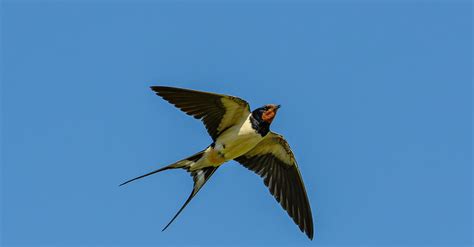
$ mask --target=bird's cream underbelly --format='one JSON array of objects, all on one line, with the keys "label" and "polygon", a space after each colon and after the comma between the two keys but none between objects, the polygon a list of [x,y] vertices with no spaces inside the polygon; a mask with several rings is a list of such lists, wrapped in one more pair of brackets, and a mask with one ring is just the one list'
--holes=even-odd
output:
[{"label": "bird's cream underbelly", "polygon": [[215,142],[213,147],[209,147],[206,151],[206,157],[209,162],[214,166],[218,166],[227,161],[232,160],[246,153],[256,146],[262,139],[262,136],[255,131],[251,126],[250,122],[247,119],[243,124],[239,126],[235,126],[222,133],[219,137]]},{"label": "bird's cream underbelly", "polygon": [[225,161],[232,160],[246,153],[256,146],[260,142],[262,138],[259,134],[248,134],[241,136],[237,136],[232,140],[228,142],[223,141],[221,144],[217,142],[214,149],[224,155]]}]

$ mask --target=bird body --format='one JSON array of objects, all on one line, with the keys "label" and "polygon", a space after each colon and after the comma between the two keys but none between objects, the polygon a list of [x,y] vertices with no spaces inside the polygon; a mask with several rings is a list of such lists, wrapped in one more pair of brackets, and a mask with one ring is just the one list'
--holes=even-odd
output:
[{"label": "bird body", "polygon": [[[248,152],[260,142],[264,138],[252,128],[251,119],[250,120],[251,115],[250,115],[240,123],[229,128],[220,135],[215,142],[208,147],[205,152],[203,158],[209,166],[219,166],[227,161],[232,160]],[[192,166],[191,170],[203,167],[201,166],[197,167]]]},{"label": "bird body", "polygon": [[234,160],[261,176],[275,198],[293,219],[300,229],[305,232],[311,240],[313,236],[313,227],[311,210],[304,186],[292,151],[285,139],[280,135],[270,131],[270,126],[280,106],[271,104],[258,108],[251,112],[247,102],[237,97],[178,88],[159,86],[153,86],[152,90],[158,95],[190,115],[203,121],[213,141],[207,148],[191,156],[159,169],[127,181],[120,185],[123,185],[135,180],[169,169],[184,169],[192,175],[194,182],[194,187],[187,200],[163,230],[167,229],[218,168],[227,161]]}]

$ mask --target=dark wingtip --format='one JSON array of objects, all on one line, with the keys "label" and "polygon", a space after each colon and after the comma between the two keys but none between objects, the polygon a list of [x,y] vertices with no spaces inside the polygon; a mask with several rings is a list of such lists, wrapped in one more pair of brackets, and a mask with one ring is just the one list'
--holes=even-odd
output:
[{"label": "dark wingtip", "polygon": [[154,92],[158,92],[160,90],[161,86],[150,86],[150,89],[154,91]]},{"label": "dark wingtip", "polygon": [[175,89],[177,88],[166,86],[150,86],[150,89],[156,92],[163,90],[168,90]]},{"label": "dark wingtip", "polygon": [[177,90],[186,90],[184,89],[180,89],[167,86],[150,86],[151,90],[157,95],[161,97],[163,97],[163,95],[168,94]]}]

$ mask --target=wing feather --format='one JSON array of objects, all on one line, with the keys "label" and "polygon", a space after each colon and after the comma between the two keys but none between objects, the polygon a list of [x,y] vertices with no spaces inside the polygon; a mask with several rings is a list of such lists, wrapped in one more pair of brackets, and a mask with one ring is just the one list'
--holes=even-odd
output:
[{"label": "wing feather", "polygon": [[158,95],[189,115],[197,119],[201,119],[211,137],[215,141],[222,131],[235,124],[250,114],[250,109],[247,102],[237,97],[226,95],[204,92],[194,90],[162,86],[152,86],[151,89]]},{"label": "wing feather", "polygon": [[272,132],[270,132],[261,143],[245,154],[235,159],[237,161],[263,178],[264,184],[268,187],[270,192],[285,210],[302,231],[311,239],[313,238],[313,225],[311,209],[302,178],[297,165],[296,161],[289,145],[282,136]]}]

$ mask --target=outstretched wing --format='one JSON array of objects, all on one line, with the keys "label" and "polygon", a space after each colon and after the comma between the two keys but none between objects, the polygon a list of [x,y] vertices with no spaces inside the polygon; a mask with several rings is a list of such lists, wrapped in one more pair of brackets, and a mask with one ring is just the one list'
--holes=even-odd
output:
[{"label": "outstretched wing", "polygon": [[152,86],[151,88],[157,94],[189,115],[202,120],[209,134],[215,142],[217,138],[224,130],[237,123],[244,117],[248,116],[250,112],[249,104],[245,101],[237,97],[219,94],[198,91],[186,89],[162,86]]},{"label": "outstretched wing", "polygon": [[303,232],[311,239],[313,238],[313,225],[311,209],[302,178],[297,166],[296,161],[289,145],[282,136],[270,131],[259,144],[247,153],[235,159],[237,161],[247,168],[253,171],[262,177],[266,186],[268,187],[271,193],[275,198],[288,213]]}]

